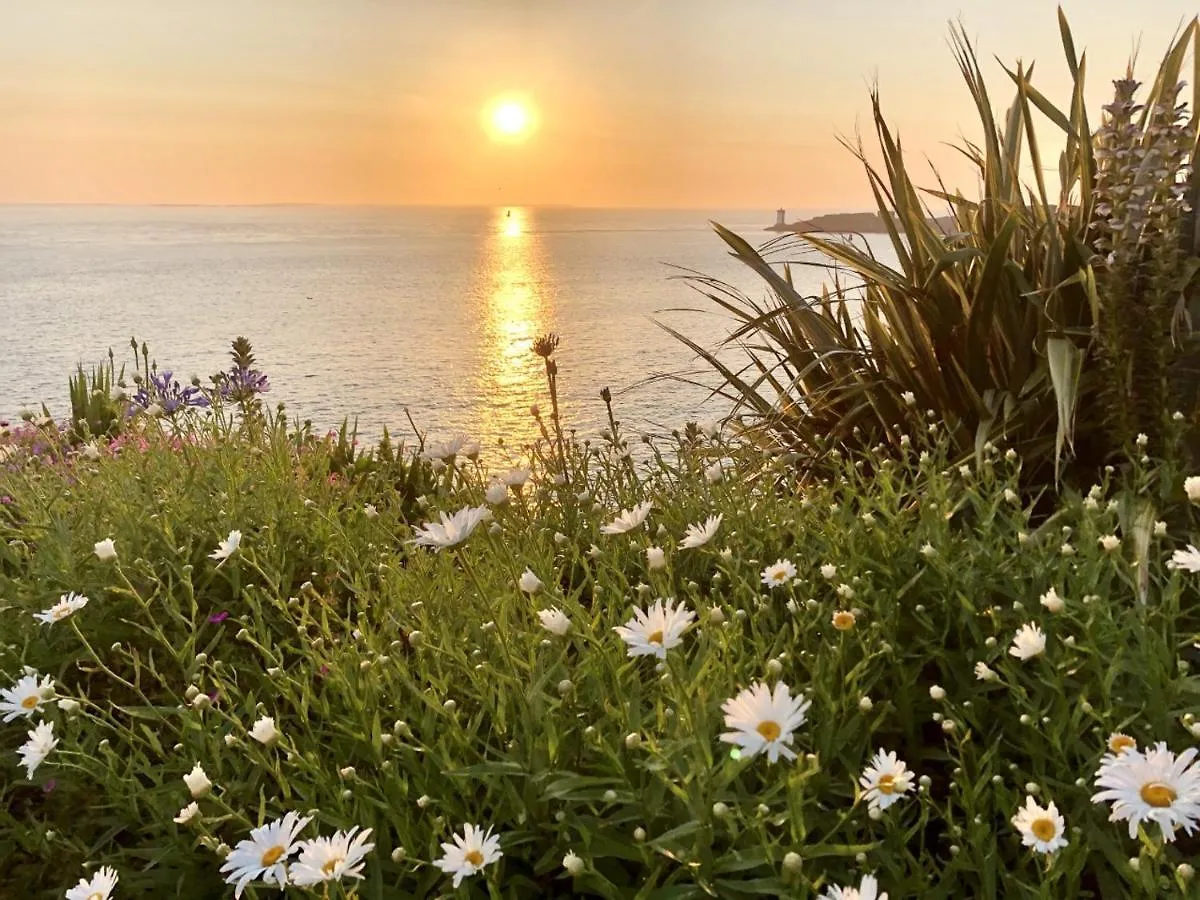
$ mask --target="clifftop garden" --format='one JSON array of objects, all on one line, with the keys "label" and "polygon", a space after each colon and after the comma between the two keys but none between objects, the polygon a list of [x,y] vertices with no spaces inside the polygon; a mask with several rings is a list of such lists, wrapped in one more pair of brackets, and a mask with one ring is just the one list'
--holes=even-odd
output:
[{"label": "clifftop garden", "polygon": [[[274,896],[712,898],[1193,897],[1200,823],[1198,541],[1197,412],[1190,316],[1196,265],[1192,167],[1197,132],[1178,85],[1198,27],[1187,25],[1145,92],[1125,78],[1094,131],[1081,101],[1085,64],[1061,23],[1076,90],[1060,110],[1015,69],[1013,107],[994,116],[971,46],[959,35],[957,59],[981,111],[981,199],[913,186],[894,137],[879,116],[883,171],[867,166],[902,265],[890,270],[850,245],[805,235],[838,266],[823,297],[798,297],[786,273],[726,230],[721,236],[769,285],[770,299],[754,302],[709,279],[694,282],[738,318],[746,369],[705,347],[732,415],[644,440],[624,432],[608,391],[609,430],[591,441],[573,435],[558,413],[557,337],[535,343],[548,377],[539,441],[507,457],[462,435],[359,447],[350,425],[327,435],[289,420],[243,338],[235,342],[229,370],[183,385],[134,342],[134,364],[109,363],[71,379],[69,421],[33,412],[0,439],[0,894],[36,898]],[[1020,184],[1022,146],[1040,175],[1036,117],[1066,132],[1060,197]],[[960,230],[932,229],[928,200],[948,203]]]}]

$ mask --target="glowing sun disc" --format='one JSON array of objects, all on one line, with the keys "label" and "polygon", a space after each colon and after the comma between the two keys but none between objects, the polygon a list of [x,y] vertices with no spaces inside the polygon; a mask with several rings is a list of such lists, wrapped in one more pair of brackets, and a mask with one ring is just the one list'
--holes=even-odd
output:
[{"label": "glowing sun disc", "polygon": [[486,108],[484,114],[484,126],[494,140],[511,143],[525,140],[536,127],[536,114],[532,104],[522,97],[510,96],[495,98]]}]

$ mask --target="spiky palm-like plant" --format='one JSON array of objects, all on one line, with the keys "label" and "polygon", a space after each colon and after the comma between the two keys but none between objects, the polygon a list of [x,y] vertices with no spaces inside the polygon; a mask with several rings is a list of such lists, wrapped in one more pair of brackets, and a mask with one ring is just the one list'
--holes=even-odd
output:
[{"label": "spiky palm-like plant", "polygon": [[[945,188],[920,189],[908,170],[901,143],[884,118],[878,93],[871,96],[880,163],[872,163],[861,145],[847,145],[861,161],[898,264],[883,263],[866,245],[808,233],[798,238],[824,255],[831,283],[816,297],[804,297],[795,287],[787,265],[781,271],[739,236],[715,226],[736,257],[757,272],[772,290],[767,301],[757,301],[716,280],[693,274],[692,284],[736,318],[738,325],[721,348],[706,348],[673,331],[723,377],[717,391],[732,398],[751,436],[818,467],[830,447],[854,450],[883,443],[899,450],[905,435],[927,425],[923,410],[932,409],[955,449],[965,458],[991,439],[1002,440],[1025,455],[1025,475],[1035,482],[1055,481],[1070,448],[1076,464],[1091,470],[1112,457],[1111,438],[1101,426],[1102,374],[1090,365],[1097,322],[1101,320],[1094,208],[1099,202],[1096,145],[1084,103],[1085,59],[1077,55],[1068,24],[1060,11],[1060,29],[1074,87],[1064,113],[1032,85],[1032,67],[1007,70],[1017,91],[1004,116],[996,115],[973,47],[961,27],[952,32],[955,57],[978,113],[982,138],[959,148],[978,173],[979,199]],[[1155,103],[1163,85],[1177,85],[1181,61],[1197,39],[1197,22],[1190,22],[1164,56],[1155,83]],[[1065,135],[1056,194],[1047,189],[1037,129],[1047,121]],[[740,368],[728,362],[730,345],[744,348],[748,362]],[[953,225],[947,228],[935,216],[931,204],[948,207]],[[1145,321],[1147,334],[1155,335],[1162,322]],[[1035,184],[1021,180],[1027,165]]]}]

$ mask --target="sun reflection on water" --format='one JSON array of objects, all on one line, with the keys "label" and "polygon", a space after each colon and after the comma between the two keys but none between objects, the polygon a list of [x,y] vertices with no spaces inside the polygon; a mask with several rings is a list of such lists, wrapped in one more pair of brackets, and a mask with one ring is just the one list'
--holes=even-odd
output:
[{"label": "sun reflection on water", "polygon": [[544,365],[530,350],[533,339],[553,328],[553,298],[544,245],[532,225],[532,210],[516,207],[495,209],[485,238],[479,270],[482,329],[482,343],[475,414],[477,435],[489,444],[502,437],[512,454],[537,436],[537,427],[528,410],[532,404],[545,402]]}]

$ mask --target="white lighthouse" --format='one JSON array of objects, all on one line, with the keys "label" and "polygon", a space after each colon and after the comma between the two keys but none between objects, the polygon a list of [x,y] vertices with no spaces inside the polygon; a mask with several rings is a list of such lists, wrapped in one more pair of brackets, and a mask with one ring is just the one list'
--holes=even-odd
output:
[{"label": "white lighthouse", "polygon": [[782,227],[786,225],[785,216],[786,218],[786,213],[785,209],[781,208],[777,210],[776,227]]}]

